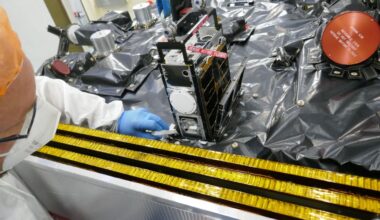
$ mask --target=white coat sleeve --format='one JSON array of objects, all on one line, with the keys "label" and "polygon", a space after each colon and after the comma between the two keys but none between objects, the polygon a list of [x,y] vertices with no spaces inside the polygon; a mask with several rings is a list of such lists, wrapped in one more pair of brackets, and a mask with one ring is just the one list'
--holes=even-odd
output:
[{"label": "white coat sleeve", "polygon": [[15,173],[11,172],[7,172],[0,177],[0,220],[12,220],[16,219],[29,220],[53,220],[48,213],[39,202],[27,188],[19,177]]},{"label": "white coat sleeve", "polygon": [[61,120],[62,123],[84,126],[94,129],[106,129],[116,131],[117,121],[123,112],[123,105],[121,101],[115,101],[108,103],[101,97],[83,92],[69,85],[62,80],[49,78],[44,76],[36,76],[36,83],[37,97],[51,104],[58,109],[62,113]]}]

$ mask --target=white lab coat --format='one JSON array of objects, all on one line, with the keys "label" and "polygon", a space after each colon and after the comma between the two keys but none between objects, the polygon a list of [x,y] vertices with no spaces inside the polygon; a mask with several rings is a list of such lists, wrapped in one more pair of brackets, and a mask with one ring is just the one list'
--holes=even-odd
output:
[{"label": "white lab coat", "polygon": [[[122,102],[116,101],[106,104],[103,98],[90,94],[84,93],[68,85],[61,80],[52,79],[42,76],[36,76],[36,82],[37,98],[48,102],[55,107],[62,113],[61,118],[61,122],[85,126],[92,128],[104,128],[112,130],[116,129],[116,124],[117,120],[121,115],[123,111],[123,107]],[[51,219],[48,213],[31,193],[23,183],[21,179],[11,172],[9,172],[0,177],[0,220],[40,220]]]}]

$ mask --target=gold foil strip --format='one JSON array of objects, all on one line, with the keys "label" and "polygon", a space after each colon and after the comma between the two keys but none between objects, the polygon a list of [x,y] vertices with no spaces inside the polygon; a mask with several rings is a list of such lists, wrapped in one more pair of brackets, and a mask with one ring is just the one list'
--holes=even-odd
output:
[{"label": "gold foil strip", "polygon": [[72,161],[127,175],[173,187],[220,199],[255,208],[268,211],[279,214],[302,219],[324,219],[329,220],[338,219],[353,219],[348,217],[311,208],[258,196],[253,195],[242,192],[211,185],[164,174],[144,169],[126,165],[90,156],[67,151],[47,146],[45,146],[38,151],[38,152]]},{"label": "gold foil strip", "polygon": [[313,179],[350,186],[376,191],[380,191],[380,180],[352,175],[323,170],[312,168],[293,165],[265,160],[220,152],[213,151],[197,148],[187,146],[179,145],[152,140],[128,136],[97,130],[93,130],[86,128],[69,125],[61,124],[59,126],[59,130],[67,131],[86,135],[90,136],[103,138],[107,140],[113,140],[125,143],[140,145],[147,147],[169,151],[213,160],[226,162],[232,164],[242,165],[253,168],[281,173]]},{"label": "gold foil strip", "polygon": [[[181,160],[130,150],[95,142],[68,137],[60,135],[56,135],[53,140],[55,142],[74,146],[81,148],[104,153],[135,160],[175,169],[207,176],[230,181],[256,187],[306,198],[334,204],[363,210],[380,214],[380,201],[375,198],[340,192],[297,184],[293,183],[255,175],[248,173],[240,172],[228,169]],[[352,203],[351,201],[356,201],[356,203]],[[367,204],[373,204],[370,206]]]}]

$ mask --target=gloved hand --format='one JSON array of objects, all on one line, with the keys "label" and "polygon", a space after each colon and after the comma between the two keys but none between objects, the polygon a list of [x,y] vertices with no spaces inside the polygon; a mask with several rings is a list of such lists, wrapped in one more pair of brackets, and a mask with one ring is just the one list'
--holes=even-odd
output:
[{"label": "gloved hand", "polygon": [[168,130],[169,126],[158,116],[149,112],[145,108],[140,108],[140,109],[125,111],[119,119],[118,124],[118,133],[134,136],[157,140],[162,137],[152,135],[146,130],[151,131]]},{"label": "gloved hand", "polygon": [[161,15],[162,10],[163,12],[165,17],[169,16],[171,13],[171,9],[170,0],[157,0],[156,3],[156,4],[158,11],[159,15]]}]

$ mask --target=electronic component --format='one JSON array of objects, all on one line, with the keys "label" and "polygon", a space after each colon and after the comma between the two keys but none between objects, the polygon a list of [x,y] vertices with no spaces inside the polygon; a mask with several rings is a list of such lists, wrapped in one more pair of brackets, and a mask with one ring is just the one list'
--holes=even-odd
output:
[{"label": "electronic component", "polygon": [[149,3],[140,3],[133,6],[133,9],[137,23],[137,27],[146,28],[150,27],[151,26],[155,23],[155,19],[154,19],[151,11],[151,7]]},{"label": "electronic component", "polygon": [[204,0],[192,0],[192,7],[196,9],[202,9],[206,8],[206,1]]},{"label": "electronic component", "polygon": [[378,64],[380,57],[380,52],[379,48],[380,40],[380,27],[377,21],[365,12],[352,11],[343,13],[336,16],[328,23],[322,35],[321,42],[322,50],[326,59],[329,63],[331,67],[330,76],[339,77],[341,78],[346,77],[350,79],[366,79],[368,80],[376,78],[380,69]]},{"label": "electronic component", "polygon": [[[156,68],[156,64],[151,65],[152,59],[149,54],[144,53],[135,55],[121,50],[126,47],[126,41],[133,35],[132,31],[128,31],[132,28],[132,22],[128,12],[119,13],[115,12],[109,12],[101,18],[86,25],[72,25],[66,30],[49,26],[48,31],[60,37],[59,49],[57,55],[43,64],[39,74],[54,78],[59,78],[65,80],[68,84],[86,92],[104,96],[121,98],[127,92],[136,92],[140,87],[152,71]],[[68,47],[70,43],[77,45],[94,46],[94,52],[90,53],[86,52],[82,53],[68,53]]]},{"label": "electronic component", "polygon": [[293,64],[303,45],[303,41],[297,41],[288,44],[283,47],[279,47],[274,50],[272,54],[272,56],[274,59],[273,64],[272,62],[271,68],[275,70],[280,70],[284,68],[289,67]]},{"label": "electronic component", "polygon": [[69,76],[77,76],[81,74],[86,71],[95,64],[95,60],[93,56],[89,53],[74,53],[68,54],[69,47],[70,43],[76,43],[77,39],[73,35],[74,31],[79,27],[73,25],[68,28],[68,30],[65,30],[58,27],[54,27],[49,25],[47,31],[53,34],[59,36],[60,39],[59,44],[58,51],[56,55],[49,63],[46,67],[48,71],[43,72],[47,72],[51,71],[52,75],[59,78],[65,78]]},{"label": "electronic component", "polygon": [[246,26],[246,22],[244,18],[234,18],[230,20],[229,21],[222,24],[223,31],[223,35],[230,41],[232,41],[234,37],[235,36],[239,33],[244,31]]},{"label": "electronic component", "polygon": [[[233,107],[239,93],[241,83],[244,70],[244,64],[232,78],[230,73],[228,61],[226,40],[222,33],[220,26],[216,21],[216,14],[215,9],[207,9],[203,11],[195,11],[191,12],[181,19],[177,26],[177,32],[173,42],[164,42],[156,43],[160,57],[160,67],[167,94],[175,121],[180,134],[185,137],[212,141],[219,138],[227,124],[232,113]],[[214,15],[214,26],[205,26],[206,23],[210,24],[209,18]],[[163,50],[168,51],[166,55],[163,54]]]},{"label": "electronic component", "polygon": [[79,76],[88,70],[95,65],[95,59],[90,53],[86,52],[87,53],[71,53],[59,59],[54,59],[48,62],[50,63],[43,67],[43,74],[51,77],[65,79],[69,77],[75,77]]},{"label": "electronic component", "polygon": [[104,57],[115,51],[116,47],[115,41],[112,33],[111,30],[101,30],[92,34],[90,38],[92,42],[95,49],[95,53],[97,57]]},{"label": "electronic component", "polygon": [[301,9],[306,12],[315,11],[321,10],[323,7],[322,5],[330,2],[330,0],[296,0],[296,3],[297,7]]}]

